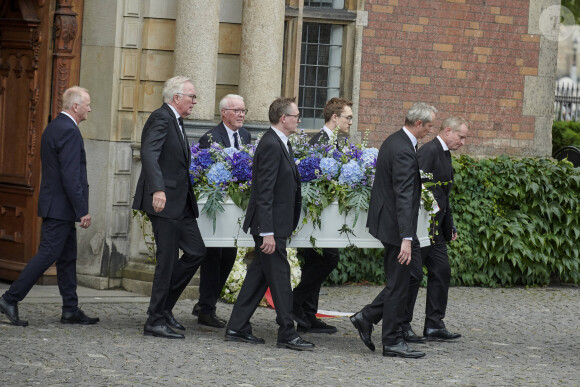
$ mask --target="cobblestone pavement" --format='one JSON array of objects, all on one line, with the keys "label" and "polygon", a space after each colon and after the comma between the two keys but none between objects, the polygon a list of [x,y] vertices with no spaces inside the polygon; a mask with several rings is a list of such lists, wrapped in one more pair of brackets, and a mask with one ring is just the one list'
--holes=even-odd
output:
[{"label": "cobblestone pavement", "polygon": [[[309,385],[332,386],[422,385],[437,386],[580,386],[580,287],[565,287],[496,289],[452,287],[446,321],[449,330],[464,335],[455,343],[436,342],[415,346],[427,352],[426,358],[415,360],[383,357],[380,348],[380,326],[376,327],[373,336],[378,351],[372,353],[364,346],[347,317],[328,319],[339,328],[337,335],[303,334],[305,338],[317,344],[314,352],[300,352],[276,348],[275,311],[260,307],[252,320],[255,334],[266,339],[266,345],[224,342],[224,330],[199,326],[191,313],[194,300],[181,300],[174,311],[176,318],[187,327],[185,340],[168,340],[142,336],[148,298],[121,291],[99,291],[79,288],[80,303],[89,316],[100,316],[101,322],[94,326],[60,325],[60,300],[55,286],[35,286],[32,293],[20,306],[20,318],[29,319],[30,326],[24,328],[0,323],[0,386],[73,385],[104,386],[108,385],[231,386],[286,386]],[[321,309],[355,313],[382,289],[374,286],[342,286],[322,289]],[[417,305],[414,328],[418,334],[422,332],[425,291],[421,289]],[[232,305],[219,303],[218,315],[227,319]],[[0,283],[0,293],[8,286]]]}]

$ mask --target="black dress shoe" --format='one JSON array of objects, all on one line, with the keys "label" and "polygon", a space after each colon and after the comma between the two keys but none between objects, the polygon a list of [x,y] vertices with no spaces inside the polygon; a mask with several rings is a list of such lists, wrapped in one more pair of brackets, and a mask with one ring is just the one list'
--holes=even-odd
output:
[{"label": "black dress shoe", "polygon": [[167,326],[173,329],[185,330],[186,328],[175,319],[174,315],[170,312],[166,312],[165,317],[165,321]]},{"label": "black dress shoe", "polygon": [[184,335],[180,333],[175,332],[170,328],[166,325],[158,325],[156,326],[145,324],[144,329],[144,335],[149,336],[159,337],[171,339],[184,339]]},{"label": "black dress shoe", "polygon": [[310,328],[307,328],[299,324],[298,325],[297,329],[299,332],[318,333],[323,333],[332,334],[337,332],[337,328],[328,324],[317,318],[313,315],[306,315],[306,317],[310,323]]},{"label": "black dress shoe", "polygon": [[197,316],[195,317],[199,316],[200,310],[201,312],[201,308],[199,304],[200,303],[196,303],[193,308],[192,313],[192,315]]},{"label": "black dress shoe", "polygon": [[217,328],[223,328],[225,327],[225,323],[214,314],[216,313],[208,314],[204,314],[200,313],[198,316],[198,323],[204,325]]},{"label": "black dress shoe", "polygon": [[304,340],[300,337],[299,336],[291,340],[285,341],[277,341],[277,347],[283,348],[287,348],[295,350],[313,350],[315,346],[315,344]]},{"label": "black dress shoe", "polygon": [[411,328],[408,329],[403,329],[402,334],[403,339],[408,343],[420,343],[422,344],[426,342],[426,338],[422,336],[418,336]]},{"label": "black dress shoe", "polygon": [[439,329],[433,328],[424,328],[424,335],[427,340],[434,341],[447,341],[454,340],[462,336],[461,334],[449,332],[446,328]]},{"label": "black dress shoe", "polygon": [[64,312],[62,313],[60,322],[64,324],[74,324],[91,325],[95,324],[100,321],[99,318],[91,318],[87,316],[81,309],[78,309],[74,312]]},{"label": "black dress shoe", "polygon": [[264,344],[265,340],[261,338],[255,336],[251,333],[240,332],[228,329],[227,329],[225,333],[225,341],[229,341],[244,342],[252,344]]},{"label": "black dress shoe", "polygon": [[12,305],[6,302],[3,297],[0,297],[0,313],[5,314],[12,324],[18,326],[28,326],[28,322],[24,320],[19,320],[18,305]]},{"label": "black dress shoe", "polygon": [[371,337],[373,329],[373,325],[371,321],[367,320],[363,315],[361,311],[350,317],[351,322],[358,331],[360,337],[363,342],[371,351],[375,351],[375,346],[373,342]]},{"label": "black dress shoe", "polygon": [[426,355],[424,352],[417,351],[410,349],[405,341],[402,341],[394,345],[388,346],[383,346],[383,356],[393,357],[414,358],[420,358]]}]

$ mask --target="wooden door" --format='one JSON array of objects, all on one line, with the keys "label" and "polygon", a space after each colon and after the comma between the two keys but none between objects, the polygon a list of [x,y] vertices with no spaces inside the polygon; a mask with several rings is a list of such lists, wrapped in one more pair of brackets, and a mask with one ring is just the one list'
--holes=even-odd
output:
[{"label": "wooden door", "polygon": [[[60,112],[62,92],[68,87],[78,83],[80,59],[82,0],[9,0],[0,2],[0,278],[14,280],[37,250],[40,237],[41,220],[37,216],[38,189],[40,184],[40,138],[52,112]],[[44,282],[54,282],[56,271],[53,266],[45,273]]]}]

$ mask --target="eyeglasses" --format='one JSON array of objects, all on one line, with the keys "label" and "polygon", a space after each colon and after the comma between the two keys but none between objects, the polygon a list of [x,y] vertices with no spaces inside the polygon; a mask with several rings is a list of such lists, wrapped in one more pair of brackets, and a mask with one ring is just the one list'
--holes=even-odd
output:
[{"label": "eyeglasses", "polygon": [[298,120],[300,120],[301,116],[301,114],[299,113],[294,115],[290,114],[286,114],[284,115],[294,117]]},{"label": "eyeglasses", "polygon": [[339,117],[345,118],[349,121],[352,121],[353,120],[353,116],[345,116],[339,115]]},{"label": "eyeglasses", "polygon": [[190,97],[193,100],[197,99],[197,98],[196,94],[191,94],[177,93],[177,94]]},{"label": "eyeglasses", "polygon": [[225,108],[222,110],[229,110],[234,111],[234,112],[236,115],[247,114],[248,110],[249,109],[237,109]]}]

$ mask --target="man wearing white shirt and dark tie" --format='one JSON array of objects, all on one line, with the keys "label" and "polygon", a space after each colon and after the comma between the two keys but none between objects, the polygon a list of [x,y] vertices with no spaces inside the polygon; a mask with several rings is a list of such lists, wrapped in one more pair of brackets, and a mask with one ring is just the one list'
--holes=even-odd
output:
[{"label": "man wearing white shirt and dark tie", "polygon": [[[456,150],[465,144],[468,133],[468,123],[463,117],[449,117],[443,122],[438,136],[421,147],[417,153],[417,159],[421,170],[432,175],[432,182],[439,182],[443,183],[430,187],[440,210],[436,214],[430,231],[431,237],[430,245],[421,249],[421,253],[413,257],[410,267],[410,273],[409,292],[405,317],[402,324],[403,336],[408,342],[421,342],[427,340],[435,340],[446,341],[458,339],[461,335],[447,330],[443,321],[446,311],[451,275],[446,243],[457,239],[458,235],[454,223],[449,198],[453,183],[453,169],[450,150]],[[427,297],[423,337],[417,336],[411,328],[415,303],[423,274],[423,264],[428,268]]]},{"label": "man wearing white shirt and dark tie", "polygon": [[[216,315],[216,305],[224,285],[234,264],[237,253],[237,248],[209,247],[207,251],[207,259],[201,264],[200,277],[200,296],[191,313],[198,317],[198,324],[219,328],[223,328],[227,322]],[[209,148],[213,142],[226,148],[233,147],[237,149],[244,145],[251,144],[251,135],[249,131],[242,127],[247,110],[246,111],[244,100],[240,95],[228,94],[220,102],[220,109],[222,120],[217,126],[207,132],[199,139],[200,148]]]},{"label": "man wearing white shirt and dark tie", "polygon": [[269,286],[275,306],[278,329],[277,346],[297,350],[310,350],[314,348],[314,344],[302,339],[295,330],[292,314],[292,290],[290,280],[290,268],[287,258],[286,250],[287,240],[292,234],[298,224],[301,211],[301,189],[299,172],[294,161],[292,149],[287,140],[292,133],[296,133],[300,118],[300,113],[292,98],[278,98],[269,107],[269,119],[271,126],[263,135],[254,154],[252,169],[252,183],[250,199],[243,225],[243,231],[252,234],[255,242],[254,259],[247,269],[247,274],[233,309],[225,334],[225,340],[243,342],[254,344],[263,344],[264,340],[254,335],[250,320]]},{"label": "man wearing white shirt and dark tie", "polygon": [[372,338],[373,325],[382,320],[382,334],[383,356],[410,358],[419,358],[425,356],[424,352],[414,350],[409,347],[401,329],[409,290],[410,270],[409,263],[418,256],[412,252],[412,241],[416,240],[417,218],[419,211],[421,187],[421,181],[416,152],[417,140],[422,138],[432,131],[437,110],[432,106],[422,103],[415,103],[407,113],[404,127],[391,135],[383,142],[377,158],[375,178],[370,199],[367,222],[369,233],[382,242],[384,249],[383,263],[386,280],[386,286],[373,301],[350,318],[364,344],[371,350],[376,350]]},{"label": "man wearing white shirt and dark tie", "polygon": [[[335,248],[324,248],[321,255],[315,249],[300,249],[299,253],[303,259],[301,281],[293,291],[293,317],[297,324],[297,330],[300,332],[333,334],[337,332],[337,328],[326,323],[316,317],[319,301],[319,295],[322,283],[338,264],[339,260],[339,250]],[[332,144],[339,148],[335,130],[343,134],[348,134],[353,119],[352,102],[343,98],[331,98],[325,105],[323,112],[325,123],[321,130],[308,141],[310,145],[319,144],[323,145]]]}]

